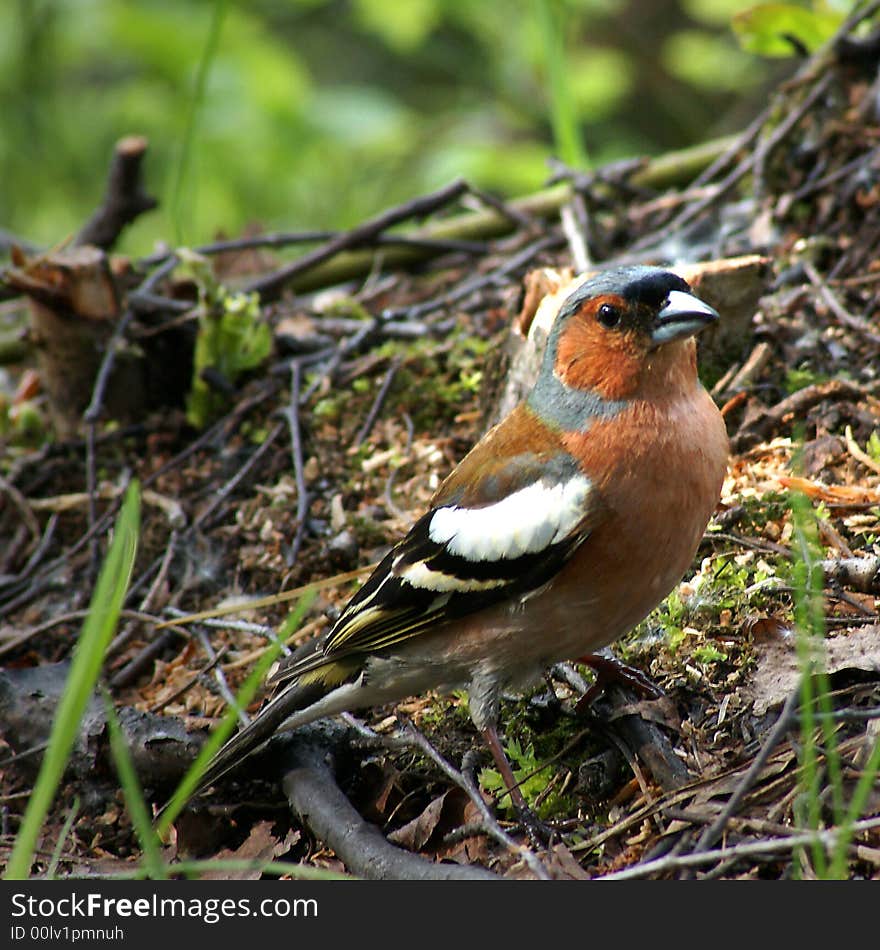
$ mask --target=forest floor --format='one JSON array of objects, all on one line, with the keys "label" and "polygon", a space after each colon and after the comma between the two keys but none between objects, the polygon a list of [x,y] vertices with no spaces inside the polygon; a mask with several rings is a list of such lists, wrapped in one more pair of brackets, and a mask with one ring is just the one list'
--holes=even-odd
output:
[{"label": "forest floor", "polygon": [[[467,714],[467,695],[424,695],[391,707],[365,710],[331,737],[336,767],[319,779],[339,785],[359,815],[431,868],[480,867],[503,876],[780,878],[823,874],[827,848],[805,843],[804,831],[839,825],[880,735],[880,381],[880,130],[876,46],[846,38],[780,89],[758,121],[698,174],[661,187],[638,184],[639,162],[569,179],[563,215],[540,216],[459,188],[353,235],[329,236],[294,273],[257,239],[211,255],[214,273],[172,271],[161,256],[129,268],[124,280],[141,305],[124,331],[128,347],[144,350],[165,331],[194,328],[198,297],[262,282],[261,318],[271,330],[271,357],[236,380],[213,380],[224,406],[201,432],[189,423],[179,399],[133,421],[113,420],[108,405],[86,433],[29,446],[8,438],[0,466],[0,710],[1,854],[11,848],[54,707],[20,704],[53,695],[49,672],[70,658],[124,486],[136,476],[145,491],[135,577],[104,670],[114,701],[145,733],[144,756],[161,740],[156,723],[171,720],[196,737],[209,729],[291,609],[289,601],[254,606],[253,599],[326,580],[290,642],[297,643],[324,630],[372,566],[424,510],[434,490],[485,429],[492,416],[516,340],[510,324],[528,320],[536,301],[522,289],[578,269],[615,262],[723,261],[758,254],[749,278],[747,319],[702,349],[703,380],[724,411],[733,450],[721,500],[689,574],[665,603],[613,650],[663,689],[663,699],[645,699],[616,690],[576,713],[582,668],[557,668],[533,695],[504,699],[501,728],[528,801],[555,833],[549,848],[530,851]],[[244,775],[232,775],[180,816],[164,853],[168,861],[223,857],[256,861],[257,870],[212,872],[214,877],[255,876],[269,859],[346,874],[354,867],[334,850],[332,836],[301,821],[270,747]],[[34,873],[54,862],[59,876],[131,873],[142,857],[101,730],[86,735],[46,826]],[[880,878],[880,792],[867,790],[858,827],[845,848],[845,876]],[[428,213],[429,227],[493,214],[504,236],[419,239],[388,227]],[[364,274],[327,289],[305,285],[315,269],[360,254],[371,264]],[[490,830],[473,795],[426,755],[425,739],[450,765],[474,776],[500,824]],[[16,366],[17,403],[46,411],[45,379]],[[812,595],[803,575],[811,563],[822,567],[823,631],[804,621]],[[804,682],[800,648],[811,635],[822,641],[820,673]],[[148,801],[160,805],[175,780],[140,774]],[[236,614],[157,628],[164,620],[232,605]],[[424,258],[418,265],[393,264],[400,247]],[[805,688],[827,693],[819,710],[805,702]],[[799,517],[794,495],[807,497],[810,511]],[[153,350],[155,364],[183,357]]]}]

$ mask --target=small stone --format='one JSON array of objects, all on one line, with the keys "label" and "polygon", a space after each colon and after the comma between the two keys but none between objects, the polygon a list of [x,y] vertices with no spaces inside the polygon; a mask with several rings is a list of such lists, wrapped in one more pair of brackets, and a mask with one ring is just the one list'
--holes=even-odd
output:
[{"label": "small stone", "polygon": [[355,535],[346,528],[332,538],[328,544],[328,552],[334,559],[348,563],[356,561],[359,551],[359,546]]},{"label": "small stone", "polygon": [[320,472],[320,466],[317,457],[311,456],[305,463],[303,467],[303,473],[304,477],[307,482],[313,482],[318,476]]}]

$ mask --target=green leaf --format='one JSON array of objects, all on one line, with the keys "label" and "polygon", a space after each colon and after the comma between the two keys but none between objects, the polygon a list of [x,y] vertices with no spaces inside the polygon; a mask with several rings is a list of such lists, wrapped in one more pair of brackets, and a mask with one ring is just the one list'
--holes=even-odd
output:
[{"label": "green leaf", "polygon": [[[538,761],[533,745],[523,746],[517,739],[511,739],[505,748],[515,778],[528,805],[533,808],[537,800],[544,793],[553,773],[552,765]],[[480,771],[479,782],[486,790],[504,797],[504,807],[511,811],[515,810],[509,799],[506,786],[499,772],[493,769],[486,768]],[[551,793],[541,804],[537,810],[539,817],[546,818],[551,816],[559,809],[561,800],[559,795]]]},{"label": "green leaf", "polygon": [[79,814],[81,803],[79,796],[75,796],[66,816],[64,824],[59,834],[50,860],[47,866],[45,877],[46,880],[52,880],[55,878],[58,865],[61,859],[65,844],[75,821]]},{"label": "green leaf", "polygon": [[792,394],[809,386],[827,381],[828,377],[809,368],[790,367],[786,370],[785,383],[784,383],[787,393]]},{"label": "green leaf", "polygon": [[698,646],[693,650],[693,658],[698,662],[706,664],[727,660],[728,655],[712,644],[705,643]]},{"label": "green leaf", "polygon": [[403,54],[412,53],[422,44],[441,19],[440,3],[436,0],[408,0],[404,3],[389,3],[385,0],[354,0],[354,8],[357,19],[369,30],[382,38],[388,47]]},{"label": "green leaf", "polygon": [[[831,789],[831,808],[834,824],[840,824],[844,816],[842,774],[836,735],[832,718],[833,706],[829,681],[824,662],[823,641],[825,633],[824,582],[821,564],[823,555],[816,516],[806,496],[793,491],[790,496],[791,515],[794,528],[792,574],[796,647],[801,675],[801,747],[799,756],[801,767],[801,793],[795,804],[796,815],[811,829],[818,830],[822,827],[823,813],[828,806],[822,785],[824,772]],[[828,862],[824,847],[817,841],[812,848],[813,867],[820,878],[828,874]],[[816,711],[822,714],[821,729],[824,745],[824,759],[816,737]]]},{"label": "green leaf", "polygon": [[843,21],[845,13],[817,7],[810,9],[792,4],[778,3],[767,3],[758,5],[735,15],[732,21],[732,26],[742,45],[748,52],[770,57],[789,57],[795,55],[796,49],[788,37],[793,37],[811,52],[815,50],[831,37]]},{"label": "green leaf", "polygon": [[756,69],[754,57],[736,46],[728,34],[714,35],[707,31],[686,29],[671,34],[662,47],[662,62],[671,74],[688,83],[709,92],[723,90],[741,93],[751,86],[761,82],[763,78],[761,71]]},{"label": "green leaf", "polygon": [[578,47],[568,57],[567,70],[570,93],[576,112],[592,122],[613,114],[618,110],[622,101],[632,90],[635,71],[629,59],[618,50],[598,46]]}]

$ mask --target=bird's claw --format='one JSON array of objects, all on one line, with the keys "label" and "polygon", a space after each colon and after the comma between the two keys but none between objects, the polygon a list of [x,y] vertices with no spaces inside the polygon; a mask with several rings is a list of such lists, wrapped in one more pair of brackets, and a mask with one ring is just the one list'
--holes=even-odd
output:
[{"label": "bird's claw", "polygon": [[526,832],[532,845],[538,848],[548,848],[559,836],[557,830],[540,819],[536,813],[527,806],[515,805],[518,821]]},{"label": "bird's claw", "polygon": [[641,671],[615,658],[593,654],[579,658],[579,662],[591,667],[596,675],[596,680],[575,704],[575,712],[580,713],[590,706],[610,685],[618,684],[630,687],[645,699],[658,699],[665,696],[663,690]]}]

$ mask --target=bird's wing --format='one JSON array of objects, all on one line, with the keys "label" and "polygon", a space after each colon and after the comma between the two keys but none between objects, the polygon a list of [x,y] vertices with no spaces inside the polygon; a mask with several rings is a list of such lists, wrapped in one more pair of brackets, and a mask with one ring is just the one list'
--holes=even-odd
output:
[{"label": "bird's wing", "polygon": [[480,479],[468,478],[468,457],[440,489],[431,508],[381,562],[349,604],[317,649],[293,655],[275,671],[269,683],[277,684],[321,668],[340,667],[339,660],[387,649],[422,633],[441,622],[462,617],[507,599],[519,599],[541,588],[552,579],[597,523],[602,511],[597,492],[571,456],[557,449],[551,456],[544,451],[530,451],[482,464]]}]

